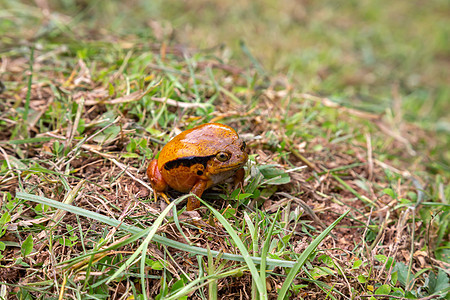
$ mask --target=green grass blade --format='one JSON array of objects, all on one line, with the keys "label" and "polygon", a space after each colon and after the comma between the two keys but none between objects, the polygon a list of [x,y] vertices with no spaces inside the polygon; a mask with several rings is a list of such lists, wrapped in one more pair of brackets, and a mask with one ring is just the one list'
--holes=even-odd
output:
[{"label": "green grass blade", "polygon": [[4,141],[0,141],[0,144],[5,144],[18,145],[30,143],[40,143],[47,142],[53,139],[55,139],[51,137],[33,137],[35,138],[31,138],[16,140]]},{"label": "green grass blade", "polygon": [[266,290],[266,279],[265,281],[266,275],[266,261],[269,248],[272,239],[271,239],[274,228],[280,212],[280,208],[279,207],[275,215],[268,232],[267,235],[266,239],[265,239],[261,254],[261,260],[260,271],[261,277],[263,280],[264,287]]},{"label": "green grass blade", "polygon": [[[218,287],[217,280],[211,280],[208,284],[208,300],[217,300]],[[215,273],[215,266],[214,262],[213,257],[211,254],[209,244],[207,245],[208,253],[207,259],[208,263],[207,267],[208,275],[211,275]],[[218,260],[220,259],[219,257]]]},{"label": "green grass blade", "polygon": [[27,126],[26,122],[27,122],[29,111],[30,102],[31,94],[32,82],[33,74],[34,54],[34,47],[31,48],[30,59],[30,66],[29,70],[30,74],[28,80],[28,87],[27,89],[26,100],[23,115],[23,119],[25,122],[25,126]]},{"label": "green grass blade", "polygon": [[244,54],[250,59],[253,65],[261,77],[266,77],[266,73],[263,67],[260,63],[253,55],[250,50],[247,46],[244,40],[240,40],[239,43],[239,45]]},{"label": "green grass blade", "polygon": [[313,241],[304,251],[295,265],[290,271],[285,280],[280,290],[277,300],[281,300],[285,299],[286,293],[287,295],[288,290],[296,276],[298,271],[304,264],[308,258],[311,254],[317,247],[322,241],[331,231],[351,210],[348,210],[329,226],[316,238]]},{"label": "green grass blade", "polygon": [[343,180],[338,176],[333,174],[333,178],[339,182],[343,187],[349,191],[354,195],[360,200],[364,203],[367,203],[371,205],[374,205],[373,201],[360,195],[356,190],[351,187]]},{"label": "green grass blade", "polygon": [[177,207],[173,207],[173,219],[176,227],[186,242],[186,243],[190,243],[189,239],[187,237],[183,231],[181,227],[181,225],[179,221],[178,214],[176,208]]},{"label": "green grass blade", "polygon": [[[252,244],[252,249],[253,255],[257,256],[258,254],[258,240],[257,231],[250,217],[247,212],[244,212],[244,219],[246,223],[250,233]],[[255,278],[252,278],[251,298],[253,299],[257,299],[257,293],[258,291],[256,285]],[[265,281],[266,280],[261,280],[263,290],[266,290]],[[258,222],[258,220],[255,221]]]}]

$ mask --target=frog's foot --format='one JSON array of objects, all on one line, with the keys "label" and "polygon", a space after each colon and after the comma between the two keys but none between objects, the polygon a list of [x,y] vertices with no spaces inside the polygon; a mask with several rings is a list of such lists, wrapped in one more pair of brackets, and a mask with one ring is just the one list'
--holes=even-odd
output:
[{"label": "frog's foot", "polygon": [[188,199],[186,209],[187,207],[187,211],[194,211],[198,208],[200,207],[200,202],[197,198],[193,197],[189,197]]},{"label": "frog's foot", "polygon": [[171,203],[169,199],[165,193],[160,193],[161,197],[164,199],[167,204],[170,204]]}]

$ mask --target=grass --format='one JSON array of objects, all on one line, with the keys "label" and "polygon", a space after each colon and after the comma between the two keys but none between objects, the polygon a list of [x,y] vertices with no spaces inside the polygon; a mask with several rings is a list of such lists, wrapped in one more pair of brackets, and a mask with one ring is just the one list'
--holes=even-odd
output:
[{"label": "grass", "polygon": [[[190,2],[166,1],[122,3],[110,1],[24,2],[3,0],[0,4],[0,101],[0,296],[21,299],[216,299],[221,298],[284,299],[392,299],[436,299],[448,297],[450,139],[448,113],[448,2],[437,0],[425,3],[352,1],[291,2],[253,1]],[[183,196],[172,192],[172,205],[153,200],[145,174],[148,163],[169,139],[181,131],[212,120],[233,126],[247,142],[250,154],[243,191],[218,187],[205,194],[197,223],[185,219]]]}]

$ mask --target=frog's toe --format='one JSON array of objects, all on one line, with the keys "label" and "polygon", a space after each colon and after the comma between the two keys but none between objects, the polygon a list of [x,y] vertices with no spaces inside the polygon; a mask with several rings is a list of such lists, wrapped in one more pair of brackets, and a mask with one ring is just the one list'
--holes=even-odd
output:
[{"label": "frog's toe", "polygon": [[171,203],[168,197],[165,193],[160,193],[160,196],[164,199],[167,204],[170,204]]}]

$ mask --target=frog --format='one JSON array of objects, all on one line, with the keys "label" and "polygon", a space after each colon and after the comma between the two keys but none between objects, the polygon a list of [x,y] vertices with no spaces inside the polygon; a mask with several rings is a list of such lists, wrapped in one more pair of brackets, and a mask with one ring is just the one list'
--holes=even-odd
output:
[{"label": "frog", "polygon": [[[170,188],[183,193],[191,193],[201,198],[204,191],[218,184],[230,181],[234,182],[235,187],[242,186],[245,174],[244,166],[249,158],[246,149],[246,144],[232,127],[218,123],[206,123],[187,130],[180,133],[167,143],[160,152],[158,158],[151,161],[147,169],[147,174],[156,196],[161,195],[168,202],[165,192]],[[193,211],[200,207],[200,202],[195,196],[190,196],[187,201],[186,210]]]}]

